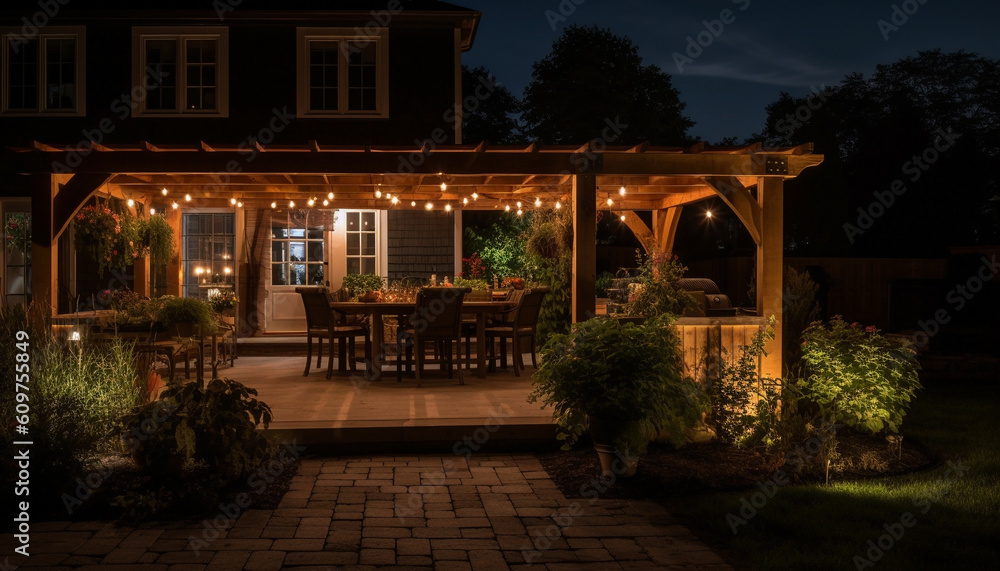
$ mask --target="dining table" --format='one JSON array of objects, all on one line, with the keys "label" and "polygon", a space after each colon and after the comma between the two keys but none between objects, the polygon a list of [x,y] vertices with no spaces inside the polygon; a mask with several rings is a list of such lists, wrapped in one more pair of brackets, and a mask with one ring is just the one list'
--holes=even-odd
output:
[{"label": "dining table", "polygon": [[[330,303],[331,310],[350,315],[367,315],[372,317],[371,332],[372,346],[377,353],[371,362],[373,378],[380,379],[385,352],[384,346],[384,316],[411,316],[416,310],[416,301],[376,301],[372,302],[350,301],[335,301]],[[476,373],[479,378],[485,378],[487,366],[486,359],[486,324],[487,316],[510,311],[516,307],[517,301],[464,300],[462,304],[462,313],[476,315]]]}]

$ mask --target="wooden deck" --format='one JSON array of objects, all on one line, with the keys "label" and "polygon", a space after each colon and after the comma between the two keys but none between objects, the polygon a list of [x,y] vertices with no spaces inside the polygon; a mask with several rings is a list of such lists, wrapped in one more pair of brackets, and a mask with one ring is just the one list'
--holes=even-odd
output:
[{"label": "wooden deck", "polygon": [[305,356],[240,356],[233,367],[219,369],[218,376],[233,379],[258,390],[260,399],[272,407],[274,419],[269,428],[279,434],[317,445],[329,445],[406,443],[424,445],[426,449],[450,449],[454,443],[487,426],[493,445],[505,440],[511,448],[534,447],[553,438],[555,433],[550,411],[528,402],[531,367],[520,377],[502,371],[480,379],[466,371],[464,386],[459,385],[457,374],[451,379],[432,365],[418,389],[415,379],[406,377],[398,384],[392,366],[387,367],[384,380],[367,382],[362,373],[335,373],[332,379],[326,379],[326,360],[319,370],[313,367],[308,377],[302,377]]}]

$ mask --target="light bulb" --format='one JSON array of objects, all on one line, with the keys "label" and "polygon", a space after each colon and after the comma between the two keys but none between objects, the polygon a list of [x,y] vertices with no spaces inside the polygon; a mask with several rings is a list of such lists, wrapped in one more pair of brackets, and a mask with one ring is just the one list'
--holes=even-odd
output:
[{"label": "light bulb", "polygon": [[192,198],[190,194],[186,194],[185,197],[185,201],[189,202],[193,199]]},{"label": "light bulb", "polygon": [[535,203],[534,202],[535,207],[541,207],[542,205],[542,201],[539,199],[541,198],[536,198]]},{"label": "light bulb", "polygon": [[134,200],[130,198],[130,199],[127,200],[127,204],[129,208],[135,207],[134,206]]},{"label": "light bulb", "polygon": [[323,206],[325,207],[329,205],[329,200],[324,200],[323,202]]},{"label": "light bulb", "polygon": [[309,207],[313,207],[315,203],[316,202],[312,199],[307,200],[307,204]]},{"label": "light bulb", "polygon": [[433,209],[433,203],[429,202],[425,205],[426,210],[430,211],[431,210]]},{"label": "light bulb", "polygon": [[518,209],[522,208],[522,204],[519,200],[516,204],[516,205],[518,208]]},{"label": "light bulb", "polygon": [[238,200],[237,205],[238,208],[242,208],[243,206],[243,204],[240,200],[239,202]]},{"label": "light bulb", "polygon": [[523,215],[523,212],[520,208],[517,212],[518,217]]},{"label": "light bulb", "polygon": [[272,202],[271,204],[271,208],[274,209],[275,209],[277,205],[276,202]]},{"label": "light bulb", "polygon": [[612,198],[608,198],[607,203],[610,206],[614,204],[614,202]]},{"label": "light bulb", "polygon": [[295,208],[295,204],[293,200],[292,202],[290,199],[289,204],[289,208]]},{"label": "light bulb", "polygon": [[713,215],[712,211],[708,210],[710,211],[706,211],[706,217],[708,218],[712,218],[713,216]]},{"label": "light bulb", "polygon": [[163,188],[162,191],[161,190],[163,196],[166,196],[168,194],[168,190],[165,188]]},{"label": "light bulb", "polygon": [[375,193],[375,198],[378,199],[382,198],[382,191],[380,190],[376,190]]},{"label": "light bulb", "polygon": [[625,223],[626,217],[624,214],[620,216],[620,220]]},{"label": "light bulb", "polygon": [[231,198],[230,200],[230,204],[232,205],[236,205],[237,203],[237,199],[235,198]]},{"label": "light bulb", "polygon": [[416,207],[416,201],[411,201],[411,207]]},{"label": "light bulb", "polygon": [[469,203],[469,202],[468,198],[464,198],[463,201],[463,205],[468,205]]},{"label": "light bulb", "polygon": [[172,208],[176,210],[177,208],[178,210],[179,206],[177,202],[173,202],[172,204]]},{"label": "light bulb", "polygon": [[476,192],[475,191],[472,195],[473,200],[477,200],[478,198],[478,193]]},{"label": "light bulb", "polygon": [[619,191],[619,192],[621,196],[625,196],[627,191],[626,190],[625,186],[622,186]]},{"label": "light bulb", "polygon": [[386,193],[385,197],[388,199],[392,199],[393,197],[391,193]]},{"label": "light bulb", "polygon": [[505,212],[510,212],[511,208],[510,205],[506,205],[505,208]]},{"label": "light bulb", "polygon": [[561,202],[557,201],[555,205],[555,209],[561,209]]},{"label": "light bulb", "polygon": [[156,212],[155,208],[150,208],[150,214],[151,216],[156,214]]},{"label": "light bulb", "polygon": [[442,191],[446,191],[448,187],[447,183],[443,182],[442,182],[440,186],[440,187]]},{"label": "light bulb", "polygon": [[393,196],[391,200],[391,204],[396,205],[400,202],[399,201],[398,197],[394,196]]},{"label": "light bulb", "polygon": [[327,197],[329,200],[333,200],[334,198],[334,194],[333,192],[329,192],[327,196]]}]

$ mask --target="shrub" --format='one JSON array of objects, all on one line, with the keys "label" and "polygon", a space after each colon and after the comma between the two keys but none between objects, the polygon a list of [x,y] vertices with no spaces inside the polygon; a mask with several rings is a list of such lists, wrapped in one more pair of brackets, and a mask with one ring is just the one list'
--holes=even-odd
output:
[{"label": "shrub", "polygon": [[796,382],[798,390],[804,398],[819,406],[822,415],[831,421],[841,423],[861,431],[872,433],[884,431],[896,433],[916,392],[921,386],[918,378],[919,364],[907,340],[884,337],[874,326],[862,327],[856,322],[849,325],[837,316],[826,326],[819,322],[812,323],[804,332],[802,346],[805,375]]},{"label": "shrub", "polygon": [[382,289],[383,285],[383,281],[380,276],[373,274],[348,274],[343,279],[342,288],[347,290],[349,297],[353,298],[370,291],[377,291]]},{"label": "shrub", "polygon": [[524,230],[530,223],[531,215],[520,217],[501,215],[497,220],[484,229],[471,226],[466,227],[463,234],[463,252],[478,252],[483,269],[483,277],[492,283],[492,278],[495,274],[499,280],[506,277],[523,275],[526,266],[525,243],[523,237]]},{"label": "shrub", "polygon": [[665,314],[682,315],[684,310],[695,305],[694,299],[677,284],[687,270],[678,260],[677,256],[671,256],[661,253],[656,253],[643,259],[641,252],[637,250],[637,261],[640,267],[636,291],[626,305],[626,315],[633,316],[653,317]]},{"label": "shrub", "polygon": [[608,289],[612,287],[612,281],[615,277],[609,272],[603,272],[597,276],[595,284],[596,294],[596,298],[608,298]]},{"label": "shrub", "polygon": [[565,208],[558,210],[533,212],[530,222],[523,235],[526,247],[527,276],[531,286],[543,286],[549,288],[549,292],[543,300],[539,316],[538,329],[539,344],[544,345],[552,335],[569,332],[572,295],[571,278],[572,274],[573,226],[571,208]]},{"label": "shrub", "polygon": [[485,279],[473,279],[461,277],[456,277],[453,282],[452,286],[462,288],[467,287],[475,291],[484,291],[489,289],[490,286]]},{"label": "shrub", "polygon": [[639,325],[630,323],[624,324],[612,318],[601,317],[573,325],[571,333],[554,335],[541,351],[541,363],[533,378],[533,389],[528,402],[540,402],[553,408],[553,416],[566,433],[566,448],[591,427],[591,420],[599,420],[604,428],[633,428],[621,431],[614,445],[631,456],[641,456],[650,438],[665,430],[676,445],[684,442],[684,429],[695,426],[706,406],[699,386],[689,379],[682,378],[680,342],[671,326],[671,317],[664,316]]}]

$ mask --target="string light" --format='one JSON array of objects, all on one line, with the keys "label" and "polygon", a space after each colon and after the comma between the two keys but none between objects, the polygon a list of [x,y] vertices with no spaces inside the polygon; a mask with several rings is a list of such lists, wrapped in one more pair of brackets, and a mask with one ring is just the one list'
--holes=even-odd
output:
[{"label": "string light", "polygon": [[416,201],[411,201],[411,207],[416,207]]},{"label": "string light", "polygon": [[129,198],[127,201],[127,204],[129,208],[130,208],[134,207],[135,203],[133,199]]},{"label": "string light", "polygon": [[155,208],[150,208],[150,214],[151,216],[156,214],[156,212]]},{"label": "string light", "polygon": [[432,210],[434,206],[433,203],[429,202],[425,205],[426,210],[430,211],[431,210]]},{"label": "string light", "polygon": [[542,201],[540,200],[541,199],[536,197],[535,204],[534,202],[535,207],[541,207],[542,205]]},{"label": "string light", "polygon": [[442,182],[440,186],[441,191],[447,191],[448,187],[447,183],[446,182]]},{"label": "string light", "polygon": [[325,199],[323,201],[323,205],[324,207],[329,206],[329,201]]},{"label": "string light", "polygon": [[522,216],[523,214],[523,212],[520,208],[519,210],[518,208],[517,213],[518,216]]},{"label": "string light", "polygon": [[452,208],[451,204],[446,204],[445,209],[446,212],[450,212],[452,209]]},{"label": "string light", "polygon": [[517,208],[520,209],[522,208],[522,202],[518,201],[516,204]]},{"label": "string light", "polygon": [[385,197],[388,199],[392,199],[393,197],[391,193],[386,193]]},{"label": "string light", "polygon": [[314,199],[310,199],[306,202],[309,207],[313,207],[315,203],[315,201]]},{"label": "string light", "polygon": [[382,191],[380,190],[376,190],[375,193],[375,198],[378,199],[382,198]]},{"label": "string light", "polygon": [[295,208],[295,204],[294,201],[290,200],[289,203],[289,208]]},{"label": "string light", "polygon": [[163,196],[166,196],[168,194],[168,190],[165,188],[163,188],[162,191],[161,190]]},{"label": "string light", "polygon": [[333,192],[329,192],[327,196],[327,197],[329,200],[333,200],[334,198],[334,194]]},{"label": "string light", "polygon": [[237,199],[235,198],[231,198],[230,200],[230,204],[232,205],[236,205],[237,203]]},{"label": "string light", "polygon": [[555,205],[555,209],[560,210],[562,206],[560,201],[557,201]]},{"label": "string light", "polygon": [[185,196],[185,200],[186,202],[190,202],[192,199],[191,195],[190,194],[186,194]]},{"label": "string light", "polygon": [[464,198],[463,201],[463,205],[467,205],[466,206],[470,203],[469,202],[468,198]]},{"label": "string light", "polygon": [[505,212],[510,212],[511,208],[510,205],[506,205],[505,208]]},{"label": "string light", "polygon": [[270,206],[271,206],[272,209],[276,209],[277,203],[273,201]]},{"label": "string light", "polygon": [[625,223],[626,217],[624,214],[620,216],[620,220]]},{"label": "string light", "polygon": [[619,191],[619,192],[621,196],[625,196],[627,191],[626,190],[625,186],[622,186]]},{"label": "string light", "polygon": [[711,210],[707,210],[709,211],[706,211],[706,217],[710,219],[713,217],[713,214]]},{"label": "string light", "polygon": [[173,202],[172,204],[172,208],[175,210],[179,208],[179,206],[177,202]]},{"label": "string light", "polygon": [[243,208],[243,203],[240,201],[237,202],[237,207],[239,208]]},{"label": "string light", "polygon": [[607,201],[608,206],[612,206],[614,203],[613,199],[609,197]]},{"label": "string light", "polygon": [[476,192],[475,191],[472,195],[473,200],[478,200],[478,193]]},{"label": "string light", "polygon": [[394,196],[393,196],[391,200],[391,203],[394,205],[398,205],[399,201],[398,197]]}]

